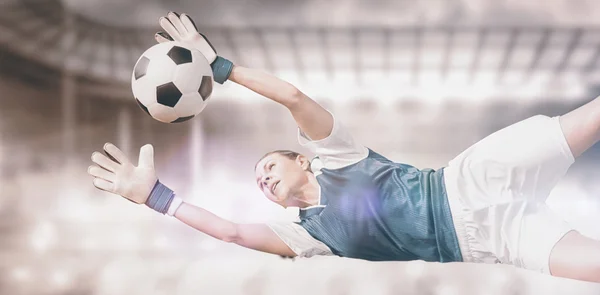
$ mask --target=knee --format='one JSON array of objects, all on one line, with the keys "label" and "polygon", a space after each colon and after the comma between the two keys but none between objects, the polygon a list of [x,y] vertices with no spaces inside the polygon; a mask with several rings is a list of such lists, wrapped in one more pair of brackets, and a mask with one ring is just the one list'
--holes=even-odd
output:
[{"label": "knee", "polygon": [[583,275],[586,276],[584,280],[593,282],[600,283],[600,242],[595,241],[595,245],[591,248],[589,252],[588,263],[587,271],[583,270]]},{"label": "knee", "polygon": [[566,234],[555,246],[550,257],[550,270],[552,275],[562,277],[573,279],[600,283],[600,242],[584,236],[575,231]]},{"label": "knee", "polygon": [[600,246],[596,248],[594,261],[593,264],[591,271],[593,275],[592,276],[591,280],[595,282],[600,283]]}]

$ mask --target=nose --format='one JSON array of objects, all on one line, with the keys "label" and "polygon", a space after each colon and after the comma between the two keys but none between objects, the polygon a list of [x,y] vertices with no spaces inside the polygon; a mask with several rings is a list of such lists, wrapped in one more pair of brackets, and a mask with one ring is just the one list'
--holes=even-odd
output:
[{"label": "nose", "polygon": [[267,176],[267,177],[264,178],[263,183],[265,185],[269,184],[267,183],[271,178]]}]

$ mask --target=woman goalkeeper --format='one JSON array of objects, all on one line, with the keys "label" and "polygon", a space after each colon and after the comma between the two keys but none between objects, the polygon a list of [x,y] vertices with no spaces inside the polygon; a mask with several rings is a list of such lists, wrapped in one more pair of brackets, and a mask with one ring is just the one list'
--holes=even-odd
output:
[{"label": "woman goalkeeper", "polygon": [[315,255],[334,255],[376,261],[402,261],[417,260],[445,262],[502,263],[561,277],[600,282],[600,242],[583,236],[552,212],[544,203],[551,190],[578,156],[600,140],[600,98],[564,115],[552,118],[540,115],[529,118],[494,133],[475,144],[449,162],[447,166],[436,171],[394,162],[353,140],[347,129],[329,112],[292,85],[266,73],[234,65],[218,55],[205,36],[199,34],[190,17],[172,12],[158,21],[165,32],[156,33],[157,42],[174,40],[186,43],[202,52],[212,66],[215,81],[221,84],[228,80],[246,87],[286,107],[297,123],[299,144],[318,156],[311,160],[301,154],[290,151],[276,151],[268,153],[257,162],[255,169],[256,184],[268,199],[284,207],[300,207],[300,222],[260,224],[239,224],[225,220],[199,207],[186,203],[157,179],[153,163],[153,149],[151,145],[142,146],[137,167],[113,144],[105,144],[104,149],[108,156],[95,152],[92,156],[93,165],[88,169],[97,188],[110,192],[174,217],[194,228],[215,238],[252,249],[289,257],[309,257]]}]

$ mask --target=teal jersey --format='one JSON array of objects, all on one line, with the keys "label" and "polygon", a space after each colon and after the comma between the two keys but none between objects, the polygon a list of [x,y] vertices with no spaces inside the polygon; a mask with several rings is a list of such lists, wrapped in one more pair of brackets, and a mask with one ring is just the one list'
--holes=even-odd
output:
[{"label": "teal jersey", "polygon": [[301,210],[299,224],[315,239],[327,245],[333,254],[340,256],[375,261],[400,261],[419,260],[441,262],[452,262],[463,261],[456,235],[444,185],[443,170],[419,169],[409,165],[394,162],[369,149],[368,155],[358,162],[336,169],[321,168],[316,178],[321,188],[320,205]]}]

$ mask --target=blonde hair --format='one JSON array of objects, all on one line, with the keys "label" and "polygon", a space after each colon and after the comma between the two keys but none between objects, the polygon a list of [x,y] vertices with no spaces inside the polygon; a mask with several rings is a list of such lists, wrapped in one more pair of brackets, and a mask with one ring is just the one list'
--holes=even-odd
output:
[{"label": "blonde hair", "polygon": [[[276,150],[267,153],[258,160],[255,165],[254,170],[256,170],[257,164],[265,158],[273,154],[278,154],[292,160],[294,160],[299,156],[302,154],[289,150]],[[310,167],[310,160],[309,163],[308,168],[307,170],[312,173],[312,171]]]}]

